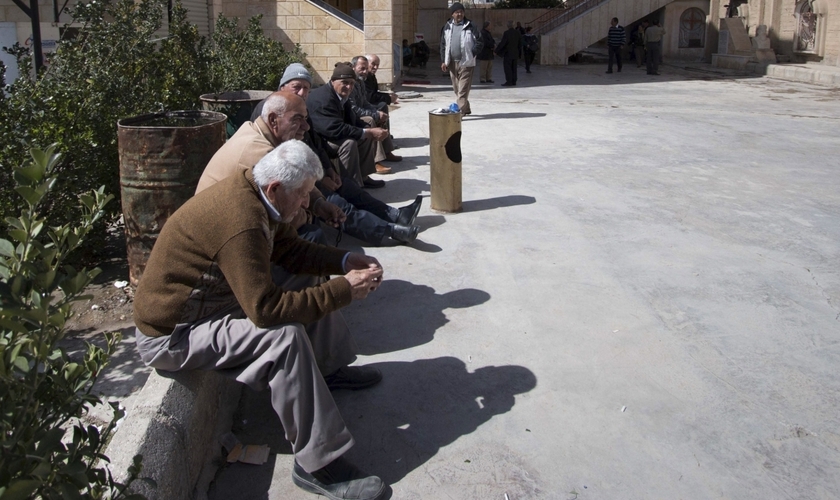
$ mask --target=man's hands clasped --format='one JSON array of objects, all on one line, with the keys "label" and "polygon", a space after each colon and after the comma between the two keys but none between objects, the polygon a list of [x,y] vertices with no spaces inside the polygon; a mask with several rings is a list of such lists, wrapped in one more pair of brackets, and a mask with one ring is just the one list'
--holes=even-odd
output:
[{"label": "man's hands clasped", "polygon": [[348,272],[345,276],[351,286],[351,292],[353,300],[358,300],[366,298],[368,294],[376,290],[382,283],[384,272],[380,264],[376,258],[358,253],[350,253],[345,263],[345,267]]}]

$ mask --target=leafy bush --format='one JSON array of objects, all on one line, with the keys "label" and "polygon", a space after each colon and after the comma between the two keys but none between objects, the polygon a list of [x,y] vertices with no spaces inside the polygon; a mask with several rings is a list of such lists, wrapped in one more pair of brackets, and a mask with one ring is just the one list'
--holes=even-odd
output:
[{"label": "leafy bush", "polygon": [[[48,66],[37,78],[23,76],[0,93],[0,213],[16,213],[24,206],[12,194],[12,168],[24,163],[30,146],[57,143],[66,156],[56,168],[58,179],[54,197],[44,203],[43,212],[51,224],[75,220],[80,213],[75,201],[77,194],[104,185],[107,192],[119,194],[119,165],[116,123],[119,119],[163,110],[200,109],[199,95],[206,93],[248,89],[276,89],[285,66],[304,57],[299,51],[285,52],[281,44],[264,36],[257,18],[250,20],[241,32],[237,30],[237,19],[220,18],[211,40],[200,36],[196,27],[187,21],[186,12],[179,3],[173,5],[168,25],[168,36],[162,36],[161,28],[166,10],[166,0],[98,0],[73,8],[72,17],[82,25],[74,39],[61,41]],[[11,49],[19,58],[20,75],[31,75],[31,58],[27,49]],[[88,247],[96,248],[106,233],[101,222],[89,239]],[[112,204],[104,221],[118,217],[120,204]]]},{"label": "leafy bush", "polygon": [[[18,217],[6,217],[10,240],[0,239],[0,389],[0,498],[11,500],[35,497],[44,499],[75,498],[143,498],[136,495],[125,496],[126,485],[116,483],[105,464],[108,459],[101,452],[123,412],[113,403],[115,417],[103,430],[79,421],[89,405],[101,404],[101,399],[90,392],[119,339],[119,334],[108,335],[106,350],[89,344],[82,360],[73,360],[57,345],[64,335],[65,322],[71,317],[73,303],[89,298],[81,294],[100,270],[77,270],[65,264],[67,256],[80,246],[112,197],[101,188],[79,197],[81,216],[76,224],[47,227],[47,221],[39,210],[57,185],[57,168],[61,159],[50,146],[46,151],[32,150],[30,164],[14,170],[15,189],[26,205]],[[135,456],[135,463],[129,471],[129,484],[139,474],[140,458]]]},{"label": "leafy bush", "polygon": [[212,75],[214,91],[242,90],[276,90],[285,69],[290,63],[303,61],[303,54],[298,50],[288,53],[281,43],[264,37],[260,23],[261,16],[250,18],[244,30],[239,31],[237,27],[237,19],[220,16],[217,21],[214,32],[211,37],[212,43],[209,58],[211,62],[210,70]]}]

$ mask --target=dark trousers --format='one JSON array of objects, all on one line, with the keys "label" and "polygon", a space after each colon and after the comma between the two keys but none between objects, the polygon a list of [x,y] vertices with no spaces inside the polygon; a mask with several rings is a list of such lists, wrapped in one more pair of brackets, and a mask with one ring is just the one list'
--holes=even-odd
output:
[{"label": "dark trousers", "polygon": [[621,46],[608,46],[609,61],[608,64],[608,72],[613,72],[613,64],[614,60],[616,61],[618,73],[622,70],[621,50]]},{"label": "dark trousers", "polygon": [[525,64],[526,72],[530,73],[530,69],[533,62],[535,58],[536,53],[530,51],[526,49],[524,53],[524,60]]},{"label": "dark trousers", "polygon": [[505,55],[503,61],[504,71],[506,83],[515,84],[517,80],[517,74],[518,58],[512,57]]},{"label": "dark trousers", "polygon": [[349,178],[342,178],[342,185],[336,193],[325,189],[321,190],[327,200],[342,209],[347,218],[344,224],[344,232],[366,243],[377,245],[384,239],[388,229],[388,224],[395,221],[399,214],[397,209],[389,206],[375,198],[359,187]]},{"label": "dark trousers", "polygon": [[657,42],[648,42],[646,45],[646,49],[647,53],[646,56],[647,74],[658,74],[659,65],[661,60],[661,41]]}]

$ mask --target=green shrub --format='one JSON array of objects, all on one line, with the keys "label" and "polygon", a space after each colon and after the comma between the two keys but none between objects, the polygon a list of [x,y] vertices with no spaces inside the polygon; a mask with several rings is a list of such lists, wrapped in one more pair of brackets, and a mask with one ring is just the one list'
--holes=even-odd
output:
[{"label": "green shrub", "polygon": [[[77,223],[50,227],[40,210],[57,185],[57,167],[60,158],[50,146],[46,151],[32,150],[30,164],[14,170],[15,189],[26,205],[18,217],[6,217],[9,239],[0,239],[0,395],[0,498],[7,500],[31,498],[56,499],[143,498],[136,495],[125,496],[126,485],[115,483],[106,465],[108,459],[101,452],[123,412],[113,403],[115,417],[103,430],[80,421],[87,407],[103,402],[90,391],[119,339],[119,334],[108,334],[106,350],[89,344],[82,359],[71,359],[58,345],[65,332],[65,323],[71,317],[73,303],[89,298],[82,294],[99,270],[77,269],[65,264],[67,256],[79,247],[112,198],[101,188],[79,197],[81,215]],[[129,484],[140,471],[140,458],[135,456],[135,462],[129,471]]]},{"label": "green shrub", "polygon": [[242,90],[276,90],[285,69],[290,63],[302,61],[303,55],[298,48],[292,52],[286,51],[281,43],[265,37],[260,24],[261,16],[250,18],[244,29],[238,31],[238,19],[221,16],[217,20],[214,32],[211,37],[212,42],[210,54],[211,70],[214,91]]},{"label": "green shrub", "polygon": [[[80,213],[75,201],[77,194],[104,185],[107,191],[119,196],[119,165],[116,121],[122,118],[166,110],[201,109],[199,96],[205,93],[250,89],[275,89],[286,65],[304,58],[299,51],[285,52],[281,44],[263,36],[259,18],[251,19],[240,33],[237,29],[237,19],[220,18],[211,40],[200,36],[196,27],[187,21],[185,10],[176,1],[171,11],[167,36],[160,34],[166,12],[166,0],[100,0],[79,4],[72,12],[73,18],[82,25],[75,37],[61,42],[49,60],[49,66],[36,78],[23,76],[0,93],[0,214],[17,213],[23,206],[12,194],[12,169],[26,161],[30,145],[58,144],[65,157],[56,169],[58,179],[55,194],[42,209],[51,224],[75,220]],[[118,217],[120,205],[115,202],[90,236],[86,248],[99,248],[105,233],[104,222]],[[30,52],[19,47],[11,51],[19,55],[20,75],[31,75]]]}]

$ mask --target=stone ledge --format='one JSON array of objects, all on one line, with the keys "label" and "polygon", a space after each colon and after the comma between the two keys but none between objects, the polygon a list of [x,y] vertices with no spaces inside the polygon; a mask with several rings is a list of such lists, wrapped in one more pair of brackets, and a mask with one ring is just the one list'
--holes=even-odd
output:
[{"label": "stone ledge", "polygon": [[840,86],[840,68],[833,67],[819,68],[814,65],[793,65],[771,64],[762,70],[757,71],[767,76],[789,80],[834,86]]},{"label": "stone ledge", "polygon": [[132,486],[132,490],[145,496],[150,500],[170,500],[202,498],[222,456],[219,437],[231,428],[231,420],[241,393],[241,385],[216,373],[194,371],[179,373],[157,372],[152,373],[135,401],[135,406],[120,425],[105,453],[111,460],[111,471],[117,481],[123,481],[134,456],[138,454],[143,455],[143,469],[140,477],[152,478],[158,486],[154,487],[143,481],[136,481]]}]

